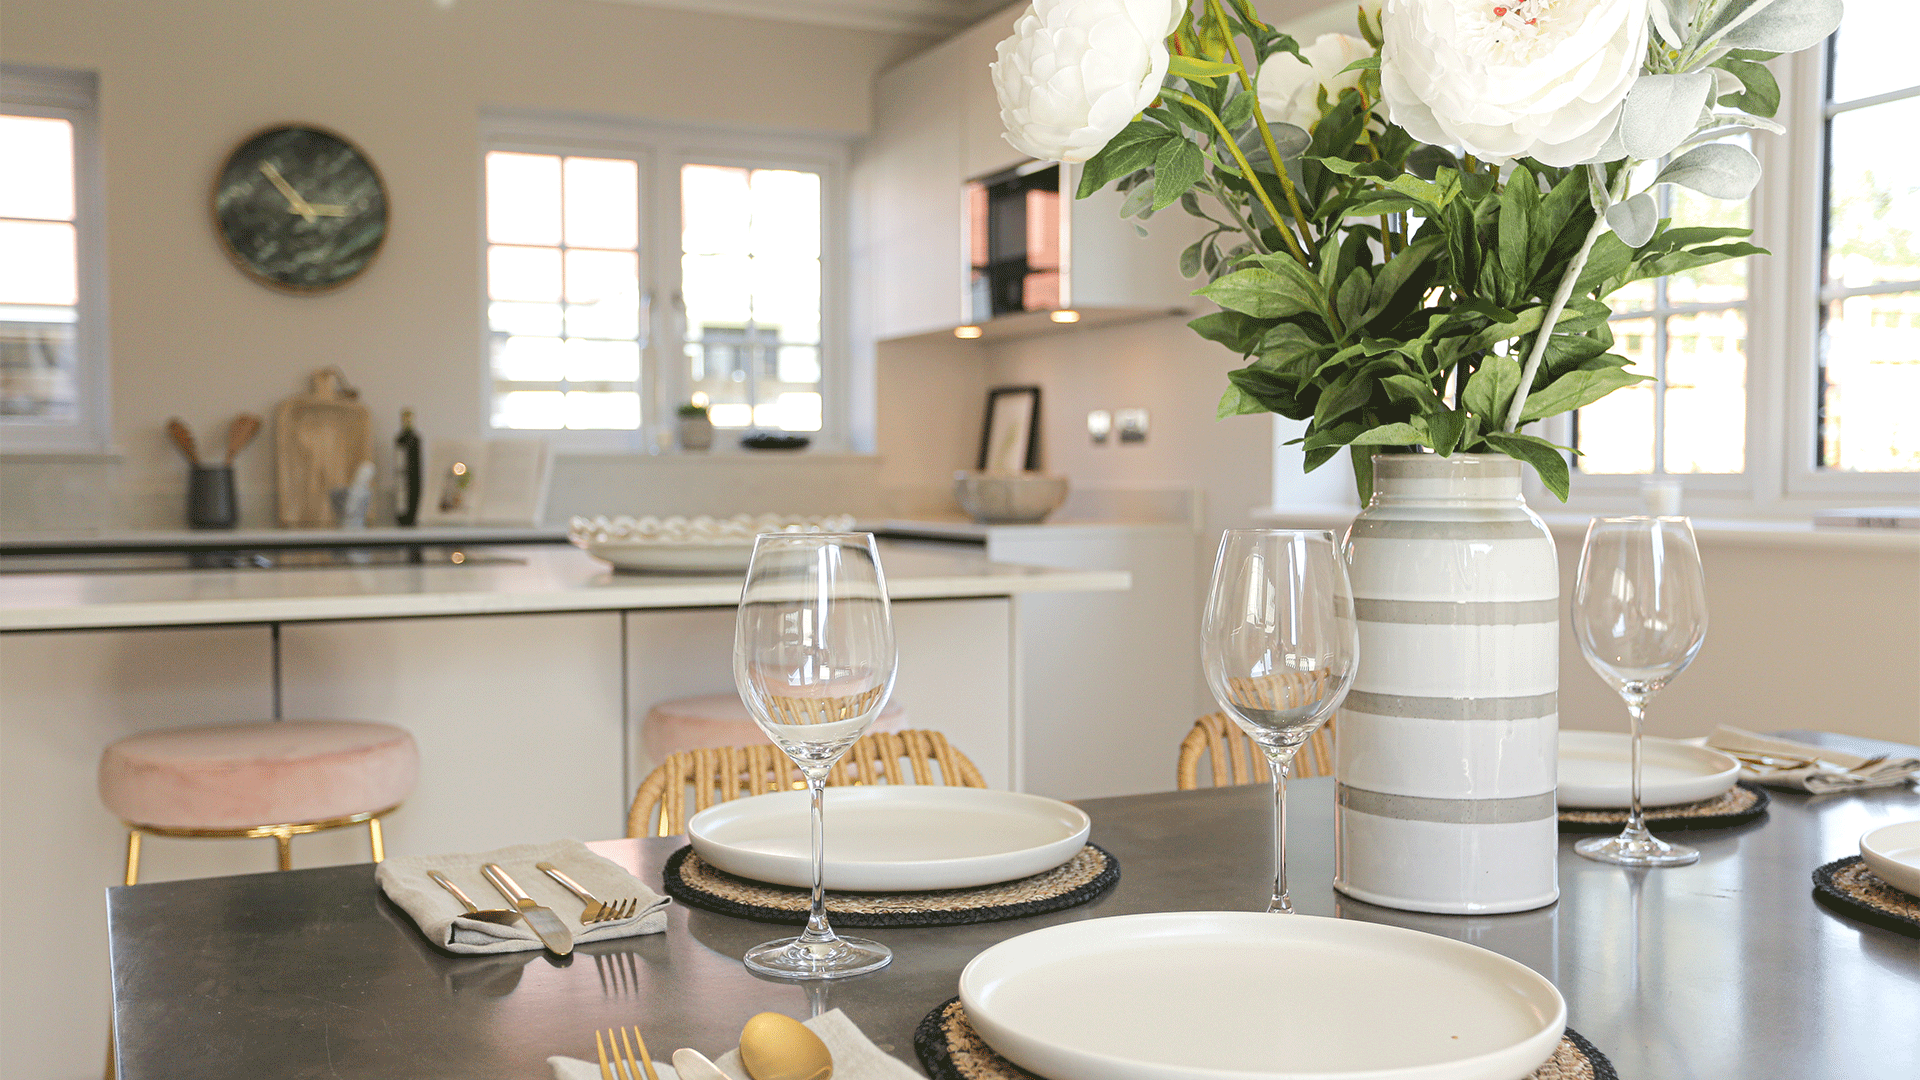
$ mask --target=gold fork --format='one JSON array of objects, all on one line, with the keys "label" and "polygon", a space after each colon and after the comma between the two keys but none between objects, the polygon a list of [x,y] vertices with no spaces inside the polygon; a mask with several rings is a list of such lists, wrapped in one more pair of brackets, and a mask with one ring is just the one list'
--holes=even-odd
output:
[{"label": "gold fork", "polygon": [[[600,1030],[594,1031],[601,1073],[603,1080],[643,1080],[659,1080],[643,1038],[636,1026],[631,1029],[633,1041],[638,1044],[637,1056],[632,1044],[627,1041],[628,1028],[608,1029],[604,1045]],[[615,1056],[610,1066],[608,1055],[609,1046]]]},{"label": "gold fork", "polygon": [[635,912],[638,902],[637,898],[628,898],[607,902],[601,901],[551,863],[539,862],[536,867],[576,896],[585,906],[581,915],[581,923],[585,925],[628,918]]}]

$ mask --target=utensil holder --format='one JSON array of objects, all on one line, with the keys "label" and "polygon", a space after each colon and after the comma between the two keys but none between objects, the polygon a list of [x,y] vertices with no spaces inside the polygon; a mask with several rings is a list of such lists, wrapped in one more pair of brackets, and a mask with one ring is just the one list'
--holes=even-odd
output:
[{"label": "utensil holder", "polygon": [[187,520],[192,529],[233,529],[237,523],[237,498],[232,467],[226,464],[207,465],[194,464],[190,473],[187,497]]}]

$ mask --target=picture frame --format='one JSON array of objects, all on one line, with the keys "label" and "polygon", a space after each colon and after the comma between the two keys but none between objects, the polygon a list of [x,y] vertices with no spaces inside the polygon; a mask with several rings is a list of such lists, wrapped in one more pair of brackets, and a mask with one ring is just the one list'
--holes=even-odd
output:
[{"label": "picture frame", "polygon": [[995,387],[988,390],[977,468],[980,472],[1011,473],[1039,470],[1040,387],[1036,385]]}]

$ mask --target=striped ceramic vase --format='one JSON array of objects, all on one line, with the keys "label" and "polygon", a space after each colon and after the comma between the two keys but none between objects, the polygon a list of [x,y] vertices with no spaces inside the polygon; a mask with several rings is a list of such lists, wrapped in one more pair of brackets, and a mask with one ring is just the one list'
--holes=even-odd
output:
[{"label": "striped ceramic vase", "polygon": [[1557,900],[1556,754],[1559,573],[1552,537],[1522,499],[1520,462],[1497,456],[1376,455],[1373,499],[1351,525],[1346,542],[1359,626],[1361,663],[1336,725],[1336,888],[1355,899],[1404,910],[1445,913],[1497,913],[1534,909]]}]

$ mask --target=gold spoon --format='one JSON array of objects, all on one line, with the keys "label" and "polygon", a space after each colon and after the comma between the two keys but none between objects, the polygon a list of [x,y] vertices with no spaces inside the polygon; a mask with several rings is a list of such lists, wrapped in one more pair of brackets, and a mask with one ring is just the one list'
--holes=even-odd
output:
[{"label": "gold spoon", "polygon": [[520,921],[521,915],[517,910],[505,909],[479,909],[459,887],[437,870],[429,870],[426,875],[440,885],[455,897],[466,910],[465,918],[494,924],[507,925]]},{"label": "gold spoon", "polygon": [[833,1070],[831,1053],[818,1036],[799,1022],[782,1014],[764,1012],[749,1018],[740,1036],[741,1060],[752,1080],[830,1080]]}]

